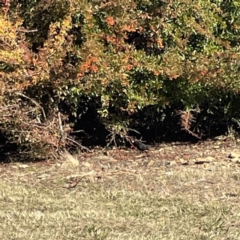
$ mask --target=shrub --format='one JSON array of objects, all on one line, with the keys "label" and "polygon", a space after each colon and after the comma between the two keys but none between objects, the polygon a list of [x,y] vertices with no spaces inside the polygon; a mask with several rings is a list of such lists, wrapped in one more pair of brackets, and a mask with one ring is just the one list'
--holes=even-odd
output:
[{"label": "shrub", "polygon": [[[178,111],[183,128],[193,135],[200,136],[201,126],[197,132],[191,128],[195,116],[191,109],[200,109],[205,106],[209,112],[214,107],[206,104],[207,100],[215,105],[226,94],[224,106],[230,101],[233,110],[236,104],[230,99],[239,93],[239,45],[240,5],[235,1],[198,0],[193,3],[189,0],[175,0],[168,2],[155,0],[117,1],[111,0],[106,2],[81,0],[29,1],[24,2],[15,0],[4,6],[1,16],[0,31],[2,41],[0,54],[2,75],[0,96],[3,116],[6,109],[11,112],[12,118],[5,116],[1,122],[3,132],[10,132],[14,142],[24,145],[48,146],[53,151],[66,147],[71,125],[64,114],[77,118],[85,112],[79,112],[79,105],[84,97],[89,103],[96,100],[99,121],[113,134],[128,139],[131,126],[137,126],[137,120],[133,118],[137,113],[146,109],[155,110],[163,114],[166,106],[181,106]],[[229,121],[232,111],[222,117]]]}]

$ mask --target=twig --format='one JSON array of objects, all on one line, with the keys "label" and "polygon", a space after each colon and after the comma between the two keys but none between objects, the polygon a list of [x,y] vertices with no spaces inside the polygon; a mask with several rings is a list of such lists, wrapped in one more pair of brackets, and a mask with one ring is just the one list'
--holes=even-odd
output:
[{"label": "twig", "polygon": [[16,92],[16,96],[17,95],[21,96],[29,100],[37,106],[42,110],[42,115],[43,113],[44,120],[46,120],[46,115],[44,110],[38,102],[31,98],[22,93],[18,92]]},{"label": "twig", "polygon": [[69,137],[66,138],[66,139],[72,142],[77,145],[81,148],[89,152],[90,152],[90,149],[82,145],[73,139]]},{"label": "twig", "polygon": [[127,131],[132,131],[138,134],[139,134],[141,133],[137,131],[137,130],[129,128],[127,128]]},{"label": "twig", "polygon": [[64,133],[63,129],[61,115],[59,111],[58,113],[58,117],[59,125],[60,134],[63,138]]},{"label": "twig", "polygon": [[21,28],[17,29],[17,31],[26,33],[37,32],[39,31],[37,29],[29,30],[22,28],[23,29],[19,29]]}]

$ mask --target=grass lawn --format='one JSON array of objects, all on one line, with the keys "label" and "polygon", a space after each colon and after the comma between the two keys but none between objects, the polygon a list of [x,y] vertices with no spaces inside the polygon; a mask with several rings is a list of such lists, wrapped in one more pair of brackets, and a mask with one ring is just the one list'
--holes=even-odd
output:
[{"label": "grass lawn", "polygon": [[210,163],[198,165],[162,165],[152,164],[159,161],[158,156],[154,158],[147,156],[144,161],[149,164],[145,165],[141,162],[126,160],[121,162],[121,167],[109,164],[108,168],[102,163],[97,167],[88,162],[81,162],[78,167],[66,169],[61,168],[61,163],[24,164],[18,163],[1,165],[0,198],[0,239],[4,240],[17,239],[58,239],[137,239],[164,239],[168,240],[181,239],[187,240],[194,239],[205,240],[210,239],[229,240],[240,239],[240,206],[239,202],[240,192],[240,169],[237,163],[228,164],[224,161],[214,160]]}]

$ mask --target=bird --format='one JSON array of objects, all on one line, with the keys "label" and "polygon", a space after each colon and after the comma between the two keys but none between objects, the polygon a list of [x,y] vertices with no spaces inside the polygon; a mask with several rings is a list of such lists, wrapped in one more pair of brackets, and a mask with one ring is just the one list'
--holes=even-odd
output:
[{"label": "bird", "polygon": [[143,143],[143,142],[136,140],[135,139],[134,144],[138,149],[138,150],[143,151],[149,150],[151,147],[152,146]]}]

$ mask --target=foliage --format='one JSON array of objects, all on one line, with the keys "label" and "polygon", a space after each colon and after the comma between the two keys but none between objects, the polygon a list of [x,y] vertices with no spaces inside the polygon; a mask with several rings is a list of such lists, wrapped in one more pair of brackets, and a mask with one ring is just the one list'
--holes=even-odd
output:
[{"label": "foliage", "polygon": [[[35,139],[39,143],[33,129],[32,119],[39,124],[45,124],[48,133],[45,137],[44,142],[52,136],[51,131],[55,133],[55,143],[61,139],[65,122],[60,106],[64,105],[64,112],[70,116],[74,116],[77,120],[80,100],[84,98],[90,103],[93,99],[100,99],[100,103],[97,109],[100,120],[110,132],[125,137],[129,136],[127,130],[134,121],[131,117],[136,113],[152,106],[160,112],[167,106],[171,106],[177,103],[183,106],[179,119],[183,119],[188,109],[204,106],[206,99],[216,102],[220,100],[223,94],[237,95],[240,89],[239,78],[239,54],[240,5],[237,1],[209,0],[199,0],[194,3],[189,0],[174,0],[170,1],[148,0],[93,1],[81,0],[27,1],[15,0],[10,2],[6,1],[0,16],[1,49],[0,53],[1,65],[0,99],[2,107],[1,114],[7,109],[12,113],[14,121],[6,117],[1,122],[2,128],[5,132],[10,121],[12,128],[25,133],[23,139]],[[22,122],[26,122],[31,134],[27,138]],[[54,121],[59,126],[54,130],[50,127]],[[18,114],[13,115],[15,105],[18,109]],[[231,99],[226,104],[234,105]],[[184,126],[191,124],[181,121]],[[66,132],[70,126],[66,124]],[[22,120],[18,116],[25,116]],[[232,118],[230,113],[227,118]]]}]

